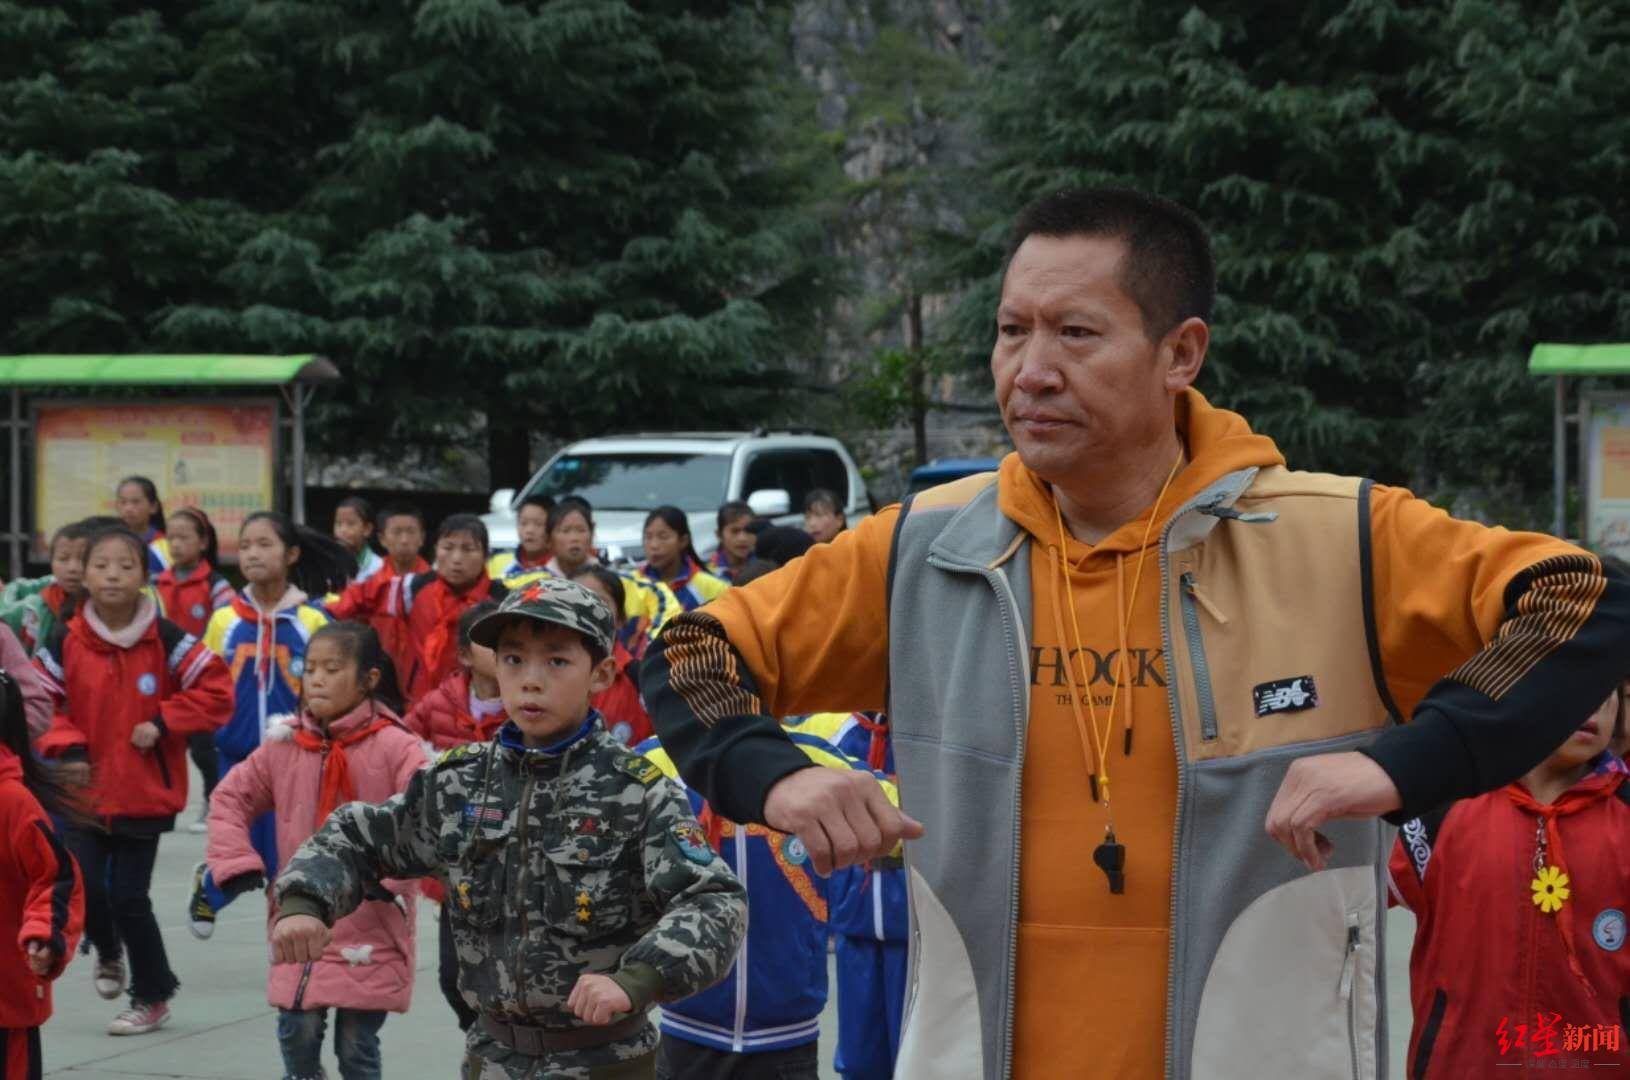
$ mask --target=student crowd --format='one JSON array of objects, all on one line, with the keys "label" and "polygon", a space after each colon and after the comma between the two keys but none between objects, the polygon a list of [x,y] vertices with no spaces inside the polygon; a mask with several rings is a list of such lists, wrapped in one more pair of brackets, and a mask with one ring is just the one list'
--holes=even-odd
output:
[{"label": "student crowd", "polygon": [[[129,476],[116,487],[116,514],[67,524],[49,540],[50,575],[0,588],[0,829],[15,840],[0,858],[0,933],[17,943],[0,974],[0,1078],[38,1076],[51,987],[76,951],[86,954],[97,994],[129,1000],[108,1025],[110,1035],[146,1034],[166,1024],[179,989],[149,897],[159,843],[188,804],[188,755],[203,777],[206,858],[194,868],[186,921],[195,937],[210,938],[219,911],[250,892],[267,897],[274,957],[267,980],[286,1077],[321,1076],[320,1051],[332,1013],[335,1054],[347,1079],[382,1075],[379,1032],[387,1014],[411,1007],[416,902],[423,896],[440,904],[439,986],[470,1040],[465,1074],[605,1076],[817,1076],[818,1018],[826,1004],[828,946],[836,937],[841,1025],[836,1068],[847,1077],[890,1076],[905,991],[905,897],[899,859],[819,877],[796,838],[722,819],[680,781],[641,705],[636,666],[665,622],[765,573],[845,528],[839,499],[817,490],[805,505],[807,531],[757,520],[744,502],[720,507],[716,551],[701,559],[683,511],[658,506],[647,516],[639,565],[606,565],[595,548],[593,508],[580,498],[525,497],[517,506],[518,549],[493,553],[481,519],[458,513],[438,523],[426,561],[427,520],[418,508],[342,500],[326,535],[270,510],[249,514],[237,535],[238,590],[222,575],[217,535],[206,513],[188,506],[166,514],[151,480]],[[383,840],[348,851],[357,895],[342,910],[328,853],[354,809],[413,811],[426,799],[448,811],[446,833],[426,851]],[[883,718],[830,714],[786,720],[816,764],[868,772],[893,795]],[[519,883],[534,872],[526,825],[555,836],[572,799],[571,865],[530,913]],[[544,925],[561,961],[485,976],[504,935],[525,939],[528,914]],[[540,811],[528,785],[501,786],[505,768],[542,779],[549,761],[551,801]],[[651,1004],[662,1005],[660,1035],[643,1020]],[[682,971],[655,960],[690,953]]]},{"label": "student crowd", "polygon": [[[340,503],[328,535],[266,510],[245,519],[236,544],[241,590],[224,579],[210,519],[190,506],[165,515],[152,482],[135,476],[117,485],[117,516],[74,522],[50,538],[50,576],[10,582],[0,593],[0,932],[0,1078],[37,1076],[52,983],[79,948],[101,997],[129,997],[107,1030],[137,1036],[164,1025],[180,987],[148,899],[159,841],[187,806],[189,753],[204,780],[206,857],[195,869],[186,917],[195,936],[209,938],[220,909],[252,892],[272,906],[269,990],[286,1077],[316,1077],[330,1013],[341,1074],[349,1080],[382,1075],[379,1032],[387,1014],[410,1009],[418,898],[440,904],[439,987],[469,1038],[465,1076],[815,1077],[830,943],[838,970],[836,1071],[855,1079],[891,1075],[907,982],[905,875],[897,857],[819,877],[797,837],[724,819],[683,783],[641,705],[636,666],[667,620],[745,584],[844,530],[838,499],[814,492],[801,530],[758,521],[743,502],[719,508],[716,551],[701,559],[682,510],[658,506],[647,517],[639,566],[609,566],[596,555],[593,508],[578,498],[524,497],[517,506],[518,549],[493,554],[481,520],[459,513],[440,521],[425,560],[426,517],[408,505],[376,512],[360,497]],[[1458,1076],[1487,1059],[1487,1041],[1535,1040],[1623,1060],[1627,865],[1616,853],[1630,838],[1623,689],[1518,783],[1407,824],[1390,859],[1391,894],[1420,920],[1411,965],[1412,1057]],[[856,713],[785,718],[791,739],[818,766],[867,772],[895,799],[887,718]],[[1602,996],[1620,1000],[1620,1025],[1574,1029],[1567,1018],[1598,1015]],[[1515,1000],[1498,1033],[1475,1025]],[[643,1020],[650,1005],[662,1006],[658,1030]]]}]

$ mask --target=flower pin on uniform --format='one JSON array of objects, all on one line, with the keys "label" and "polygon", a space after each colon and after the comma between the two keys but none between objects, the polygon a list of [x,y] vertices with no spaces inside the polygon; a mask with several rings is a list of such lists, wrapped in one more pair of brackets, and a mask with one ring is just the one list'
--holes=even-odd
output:
[{"label": "flower pin on uniform", "polygon": [[1533,902],[1546,914],[1555,914],[1570,897],[1569,878],[1557,866],[1540,867],[1531,884]]}]

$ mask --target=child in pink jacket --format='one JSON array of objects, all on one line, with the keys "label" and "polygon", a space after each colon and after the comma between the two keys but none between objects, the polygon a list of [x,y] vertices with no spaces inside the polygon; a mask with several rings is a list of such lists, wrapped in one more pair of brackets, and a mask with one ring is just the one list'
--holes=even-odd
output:
[{"label": "child in pink jacket", "polygon": [[[315,832],[333,809],[349,801],[382,802],[402,791],[427,758],[420,740],[403,727],[391,705],[397,700],[393,671],[372,628],[360,623],[334,623],[317,630],[308,644],[302,681],[302,712],[282,732],[274,728],[259,748],[224,777],[210,802],[207,859],[213,877],[230,896],[265,886],[263,860],[250,840],[250,824],[267,811],[276,810],[278,850],[291,852]],[[409,1008],[415,963],[413,884],[390,882],[390,889],[336,924],[332,942],[320,961],[303,965],[273,965],[268,978],[268,1002],[279,1008],[278,1037],[288,1080],[321,1077],[320,1054],[330,1006],[335,1009],[335,1049],[343,1080],[376,1080],[382,1075],[378,1033],[387,1011],[404,1012]]]}]

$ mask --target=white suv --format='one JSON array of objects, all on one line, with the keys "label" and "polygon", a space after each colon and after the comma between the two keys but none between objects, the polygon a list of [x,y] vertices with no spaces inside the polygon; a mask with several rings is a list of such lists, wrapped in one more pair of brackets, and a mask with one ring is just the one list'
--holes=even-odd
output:
[{"label": "white suv", "polygon": [[812,488],[830,489],[843,501],[850,525],[870,513],[870,501],[858,468],[845,447],[836,439],[807,432],[639,434],[588,439],[569,445],[547,461],[520,492],[503,488],[492,495],[490,512],[483,516],[493,551],[513,550],[517,544],[515,508],[522,497],[535,494],[584,497],[594,509],[597,546],[610,562],[643,560],[642,529],[647,512],[661,505],[675,505],[687,513],[696,550],[705,557],[717,547],[716,514],[721,503],[733,500],[747,501],[759,516],[801,525],[804,498]]}]

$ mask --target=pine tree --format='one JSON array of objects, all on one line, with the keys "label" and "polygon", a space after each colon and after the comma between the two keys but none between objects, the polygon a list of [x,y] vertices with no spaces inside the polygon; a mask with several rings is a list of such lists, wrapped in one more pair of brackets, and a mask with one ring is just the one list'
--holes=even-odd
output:
[{"label": "pine tree", "polygon": [[35,308],[4,317],[0,329],[14,349],[324,351],[342,362],[346,384],[321,400],[313,428],[327,449],[433,453],[482,431],[495,485],[526,477],[530,433],[561,439],[610,428],[732,425],[764,409],[788,383],[783,356],[822,291],[795,157],[779,140],[774,8],[703,2],[389,0],[371,5],[310,0],[211,0],[114,16],[109,5],[1,11],[0,198],[6,288],[35,297]]},{"label": "pine tree", "polygon": [[1275,5],[1138,0],[1122,4],[1017,1],[1012,7],[1002,59],[987,100],[986,129],[1001,159],[994,186],[1008,210],[1060,185],[1112,183],[1158,192],[1194,208],[1214,231],[1221,291],[1203,389],[1279,440],[1294,464],[1411,481],[1443,495],[1468,486],[1537,495],[1545,485],[1545,392],[1521,370],[1535,340],[1596,340],[1630,335],[1630,292],[1626,288],[1630,81],[1624,79],[1630,6],[1622,0],[1534,5],[1496,0],[1407,4],[1384,0]]}]

